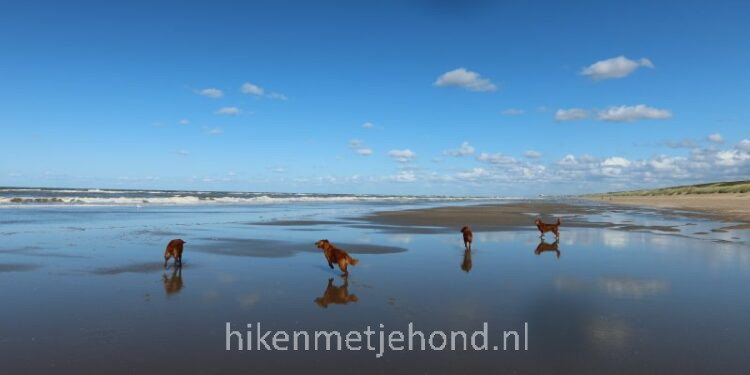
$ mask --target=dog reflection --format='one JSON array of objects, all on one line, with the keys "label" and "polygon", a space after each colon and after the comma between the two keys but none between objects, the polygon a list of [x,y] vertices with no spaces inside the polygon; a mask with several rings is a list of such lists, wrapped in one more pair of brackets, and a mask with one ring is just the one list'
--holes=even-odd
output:
[{"label": "dog reflection", "polygon": [[327,286],[323,296],[317,298],[313,301],[322,308],[327,308],[329,304],[345,304],[358,301],[358,297],[354,294],[349,294],[348,289],[348,278],[344,277],[342,286],[335,286],[333,283],[334,278],[329,278]]},{"label": "dog reflection", "polygon": [[174,267],[174,268],[170,277],[166,273],[162,275],[162,279],[164,286],[165,291],[167,296],[169,296],[178,293],[183,287],[183,282],[181,272],[181,267]]},{"label": "dog reflection", "polygon": [[542,239],[534,252],[536,256],[537,255],[541,255],[544,252],[548,252],[548,251],[557,253],[556,254],[557,258],[559,258],[561,254],[558,247],[559,243],[559,239],[557,239],[554,243],[550,244],[546,242]]},{"label": "dog reflection", "polygon": [[466,249],[463,256],[463,260],[461,264],[461,269],[464,271],[468,273],[472,268],[472,262],[471,251],[470,249]]}]

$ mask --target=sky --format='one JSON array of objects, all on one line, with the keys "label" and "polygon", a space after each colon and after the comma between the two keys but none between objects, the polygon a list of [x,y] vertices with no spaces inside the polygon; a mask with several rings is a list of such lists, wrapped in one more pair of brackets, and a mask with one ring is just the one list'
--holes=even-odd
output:
[{"label": "sky", "polygon": [[20,186],[446,195],[501,195],[572,194],[743,179],[750,175],[750,1],[620,1],[423,1],[122,2],[30,1],[4,4],[0,13],[0,186]]}]

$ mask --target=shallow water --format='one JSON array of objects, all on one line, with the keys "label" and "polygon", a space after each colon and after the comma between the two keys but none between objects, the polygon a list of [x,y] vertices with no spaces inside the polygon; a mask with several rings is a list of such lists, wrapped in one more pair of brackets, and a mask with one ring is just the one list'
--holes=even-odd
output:
[{"label": "shallow water", "polygon": [[[150,373],[159,371],[194,373],[253,371],[281,373],[340,371],[363,373],[486,373],[493,370],[523,373],[705,373],[746,372],[746,350],[750,336],[750,301],[746,296],[750,278],[750,249],[743,243],[715,242],[727,233],[710,234],[710,240],[686,236],[685,223],[709,230],[722,224],[629,211],[591,215],[590,220],[680,225],[680,232],[563,227],[559,244],[542,244],[533,228],[475,233],[474,250],[466,255],[459,233],[423,230],[392,231],[349,220],[371,210],[402,208],[397,205],[325,204],[251,206],[101,207],[30,207],[1,209],[0,237],[0,366],[4,373]],[[371,351],[225,351],[226,322],[242,332],[246,324],[260,322],[264,330],[365,330],[366,326],[406,331],[410,322],[421,331],[479,330],[487,321],[491,345],[499,343],[504,330],[521,331],[528,322],[528,351],[386,351],[381,359]],[[342,245],[361,261],[344,281],[312,244],[322,237]],[[174,237],[186,239],[183,268],[164,270],[161,264],[165,244]],[[258,225],[272,219],[285,220],[281,225]]]}]

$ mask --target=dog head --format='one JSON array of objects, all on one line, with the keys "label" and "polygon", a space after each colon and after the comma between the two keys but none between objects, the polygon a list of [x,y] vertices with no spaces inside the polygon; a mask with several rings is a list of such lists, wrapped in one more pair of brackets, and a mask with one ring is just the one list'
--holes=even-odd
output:
[{"label": "dog head", "polygon": [[326,247],[330,246],[330,242],[326,239],[322,239],[318,241],[316,241],[315,246],[321,249],[325,249]]},{"label": "dog head", "polygon": [[538,217],[537,217],[534,222],[537,226],[538,225],[542,224],[542,222],[540,218]]},{"label": "dog head", "polygon": [[470,230],[468,226],[463,226],[460,231],[461,233],[465,233],[466,231]]}]

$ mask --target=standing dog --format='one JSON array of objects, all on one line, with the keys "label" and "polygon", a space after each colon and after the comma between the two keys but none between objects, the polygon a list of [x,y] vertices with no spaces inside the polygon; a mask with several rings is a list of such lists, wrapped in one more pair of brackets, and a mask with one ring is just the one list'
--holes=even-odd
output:
[{"label": "standing dog", "polygon": [[468,226],[464,226],[460,231],[463,235],[463,239],[464,243],[466,249],[470,250],[471,249],[471,245],[473,238],[473,234],[471,230]]},{"label": "standing dog", "polygon": [[559,238],[559,227],[561,223],[560,218],[557,219],[556,223],[551,224],[547,224],[543,222],[540,218],[536,218],[535,223],[537,227],[540,232],[540,238],[543,237],[546,232],[552,232],[556,238]]},{"label": "standing dog", "polygon": [[337,263],[344,277],[348,275],[347,265],[350,264],[353,266],[357,265],[358,260],[351,257],[347,254],[347,252],[334,246],[327,239],[323,239],[316,242],[315,246],[323,250],[323,252],[328,262],[329,267],[333,270],[333,263]]},{"label": "standing dog", "polygon": [[171,256],[173,257],[175,266],[180,266],[180,268],[182,264],[181,262],[183,250],[183,246],[186,242],[181,239],[174,239],[169,242],[166,248],[164,256],[165,260],[164,261],[164,267],[167,267],[167,263]]}]

